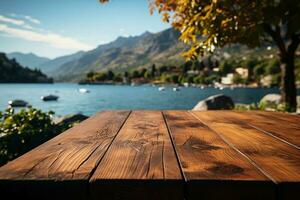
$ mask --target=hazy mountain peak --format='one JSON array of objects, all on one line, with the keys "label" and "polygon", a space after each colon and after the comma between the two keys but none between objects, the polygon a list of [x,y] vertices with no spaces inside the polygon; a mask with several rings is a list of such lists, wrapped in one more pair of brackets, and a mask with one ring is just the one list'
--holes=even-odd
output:
[{"label": "hazy mountain peak", "polygon": [[7,57],[11,59],[13,58],[17,60],[22,66],[26,66],[33,69],[34,68],[36,68],[41,64],[50,60],[50,59],[45,57],[41,57],[31,52],[29,53],[14,52],[12,53],[7,54]]}]

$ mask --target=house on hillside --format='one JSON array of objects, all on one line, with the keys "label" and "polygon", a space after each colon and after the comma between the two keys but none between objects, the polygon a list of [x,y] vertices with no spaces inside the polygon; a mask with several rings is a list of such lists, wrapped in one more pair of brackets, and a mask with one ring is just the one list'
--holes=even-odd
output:
[{"label": "house on hillside", "polygon": [[236,68],[235,71],[235,72],[241,76],[241,77],[245,79],[246,78],[248,78],[249,73],[247,68],[246,68],[238,67],[240,68]]},{"label": "house on hillside", "polygon": [[222,77],[221,79],[221,83],[225,85],[229,85],[233,84],[233,80],[234,74],[233,73],[229,73],[229,75],[228,73],[226,77]]}]

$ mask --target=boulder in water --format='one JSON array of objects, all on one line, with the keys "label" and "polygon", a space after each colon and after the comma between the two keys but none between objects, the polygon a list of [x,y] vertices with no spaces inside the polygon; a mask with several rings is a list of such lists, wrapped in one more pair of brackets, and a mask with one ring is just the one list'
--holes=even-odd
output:
[{"label": "boulder in water", "polygon": [[193,109],[194,110],[204,111],[207,110],[227,110],[232,109],[234,108],[234,104],[233,100],[229,97],[223,94],[221,94],[217,95],[211,96],[199,102],[198,103]]}]

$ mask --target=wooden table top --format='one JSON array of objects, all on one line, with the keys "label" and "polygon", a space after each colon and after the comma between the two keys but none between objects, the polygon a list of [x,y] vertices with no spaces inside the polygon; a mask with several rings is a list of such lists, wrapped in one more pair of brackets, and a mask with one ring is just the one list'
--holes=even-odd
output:
[{"label": "wooden table top", "polygon": [[205,199],[228,199],[233,200],[244,199],[298,199],[300,192],[300,117],[281,113],[250,111],[139,111],[105,111],[97,114],[0,168],[0,192],[2,196],[7,195],[24,199]]}]

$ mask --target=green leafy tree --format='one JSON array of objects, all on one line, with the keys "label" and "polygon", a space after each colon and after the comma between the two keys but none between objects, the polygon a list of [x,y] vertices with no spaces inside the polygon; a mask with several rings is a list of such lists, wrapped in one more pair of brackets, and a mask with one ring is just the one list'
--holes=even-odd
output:
[{"label": "green leafy tree", "polygon": [[279,61],[275,60],[270,60],[267,65],[266,68],[266,73],[272,75],[280,73],[280,65]]},{"label": "green leafy tree", "polygon": [[242,76],[238,74],[234,74],[233,78],[232,82],[233,80],[233,83],[238,84],[246,84],[247,82],[247,80],[241,77]]},{"label": "green leafy tree", "polygon": [[168,70],[167,66],[163,66],[159,67],[159,74],[161,75]]},{"label": "green leafy tree", "polygon": [[87,73],[87,78],[89,79],[93,79],[93,78],[95,74],[93,71],[91,71]]},{"label": "green leafy tree", "polygon": [[217,0],[206,1],[188,0],[177,1],[171,0],[152,0],[152,10],[156,8],[163,14],[163,20],[168,22],[171,21],[173,26],[181,31],[181,35],[180,39],[191,45],[190,49],[185,55],[190,58],[195,58],[207,51],[212,52],[218,47],[222,47],[228,44],[235,43],[247,44],[250,47],[260,46],[262,43],[269,42],[278,46],[281,68],[281,89],[282,99],[292,112],[296,109],[295,67],[294,62],[295,58],[295,54],[300,42],[300,0],[262,0],[258,1],[254,0],[247,1]]},{"label": "green leafy tree", "polygon": [[138,70],[134,70],[132,73],[132,78],[138,78],[140,75]]},{"label": "green leafy tree", "polygon": [[108,73],[100,72],[95,75],[94,76],[95,80],[98,81],[103,81],[107,80],[108,76],[107,78],[107,74]]},{"label": "green leafy tree", "polygon": [[[291,111],[295,111],[297,103],[296,101],[295,70],[295,54],[300,42],[300,0],[250,0],[246,1],[238,0],[234,1],[230,0],[180,0],[176,1],[172,0],[150,0],[151,4],[150,10],[152,12],[157,9],[163,15],[163,21],[172,23],[173,27],[177,28],[181,33],[180,39],[191,46],[190,50],[184,55],[190,58],[196,58],[206,52],[213,52],[216,47],[222,47],[228,44],[239,43],[252,47],[260,46],[262,43],[269,42],[278,46],[281,68],[281,90],[282,100]],[[109,1],[107,0],[100,0],[101,3]]]},{"label": "green leafy tree", "polygon": [[154,63],[151,68],[151,76],[154,77],[156,76],[156,66]]},{"label": "green leafy tree", "polygon": [[229,73],[232,73],[233,69],[233,66],[230,62],[226,61],[219,67],[219,70],[220,74],[224,76],[225,75]]},{"label": "green leafy tree", "polygon": [[244,63],[248,70],[248,81],[249,81],[253,80],[254,70],[255,66],[259,64],[259,61],[255,58],[251,58],[249,59]]},{"label": "green leafy tree", "polygon": [[176,74],[175,74],[171,76],[171,79],[172,83],[177,83],[175,84],[179,83],[179,76]]},{"label": "green leafy tree", "polygon": [[255,79],[257,80],[258,83],[259,81],[262,75],[263,76],[265,73],[265,69],[266,63],[262,63],[260,64],[255,66],[253,71]]},{"label": "green leafy tree", "polygon": [[107,73],[107,79],[109,80],[113,80],[115,75],[110,69]]}]

